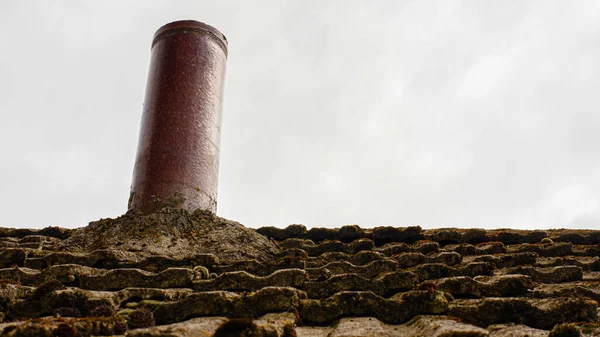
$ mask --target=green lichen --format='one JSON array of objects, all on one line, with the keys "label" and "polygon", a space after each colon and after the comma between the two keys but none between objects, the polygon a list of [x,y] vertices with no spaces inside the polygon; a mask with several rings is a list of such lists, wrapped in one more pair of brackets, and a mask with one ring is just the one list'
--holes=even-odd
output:
[{"label": "green lichen", "polygon": [[169,197],[168,200],[167,207],[171,207],[176,208],[180,206],[185,202],[185,197],[181,194],[177,193],[174,195]]},{"label": "green lichen", "polygon": [[202,280],[203,279],[208,279],[210,275],[209,271],[206,267],[202,266],[198,266],[194,267],[195,272],[196,270],[200,275]]},{"label": "green lichen", "polygon": [[540,242],[543,244],[554,244],[554,241],[551,239],[547,237],[545,238],[543,238]]},{"label": "green lichen", "polygon": [[151,202],[155,210],[161,209],[166,209],[164,208],[171,209],[169,208],[176,209],[185,203],[186,199],[181,193],[175,193],[174,195],[167,197],[169,198],[164,199],[158,196],[154,195],[151,196]]}]

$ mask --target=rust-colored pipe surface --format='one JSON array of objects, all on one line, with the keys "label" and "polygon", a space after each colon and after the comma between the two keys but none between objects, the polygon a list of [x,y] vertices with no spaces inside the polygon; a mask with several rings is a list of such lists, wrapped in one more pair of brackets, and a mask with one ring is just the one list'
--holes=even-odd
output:
[{"label": "rust-colored pipe surface", "polygon": [[167,206],[191,210],[201,209],[216,212],[217,201],[221,113],[227,54],[227,42],[225,36],[213,27],[196,21],[176,21],[161,27],[155,34],[152,42],[150,67],[148,77],[139,140],[128,209],[148,214]]}]

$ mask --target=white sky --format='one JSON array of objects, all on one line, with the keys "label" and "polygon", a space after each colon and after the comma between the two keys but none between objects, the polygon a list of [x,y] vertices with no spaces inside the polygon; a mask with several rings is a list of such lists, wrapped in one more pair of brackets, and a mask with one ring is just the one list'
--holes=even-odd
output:
[{"label": "white sky", "polygon": [[332,227],[355,223],[365,227],[384,225],[539,228],[562,227],[600,228],[600,1],[345,1],[54,1],[3,0],[0,9],[0,226],[37,228],[52,225],[79,227],[99,218],[116,217],[126,210],[142,109],[152,35],[162,24],[181,19],[193,19],[211,24],[226,35],[230,43],[223,117],[218,215],[252,226],[301,224]]}]

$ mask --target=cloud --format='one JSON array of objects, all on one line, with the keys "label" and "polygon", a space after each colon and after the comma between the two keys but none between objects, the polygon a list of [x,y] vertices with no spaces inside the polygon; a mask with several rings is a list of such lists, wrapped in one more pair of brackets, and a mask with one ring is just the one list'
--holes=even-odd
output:
[{"label": "cloud", "polygon": [[238,2],[147,1],[142,4],[106,1],[101,3],[37,3],[8,2],[0,5],[0,26],[6,48],[0,57],[1,128],[0,203],[5,206],[0,216],[0,226],[39,227],[48,225],[79,226],[101,217],[117,216],[125,211],[134,159],[152,34],[162,23],[191,17],[213,25],[225,33],[230,43],[222,130],[219,214],[251,226],[303,223],[308,226],[339,226],[343,224],[502,227],[534,228],[599,226],[600,212],[597,205],[600,176],[598,149],[600,71],[596,61],[600,57],[598,3],[591,1],[568,3],[540,1],[516,3],[449,2],[443,5],[426,1],[323,1],[242,3]]}]

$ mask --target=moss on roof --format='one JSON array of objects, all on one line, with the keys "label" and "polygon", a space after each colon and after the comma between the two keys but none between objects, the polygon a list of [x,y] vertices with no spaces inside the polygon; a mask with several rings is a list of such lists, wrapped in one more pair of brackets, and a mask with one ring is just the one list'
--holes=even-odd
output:
[{"label": "moss on roof", "polygon": [[85,228],[73,230],[53,227],[37,230],[0,228],[0,331],[3,336],[84,336],[116,335],[137,336],[222,336],[243,335],[266,336],[542,336],[579,332],[582,336],[600,334],[597,314],[600,298],[600,232],[569,230],[528,231],[513,230],[451,229],[424,230],[419,227],[388,227],[364,228],[355,225],[338,228],[306,228],[299,224],[285,228],[265,227],[254,230],[208,213],[165,209],[161,212],[143,216],[130,213],[116,219],[102,219]]}]

